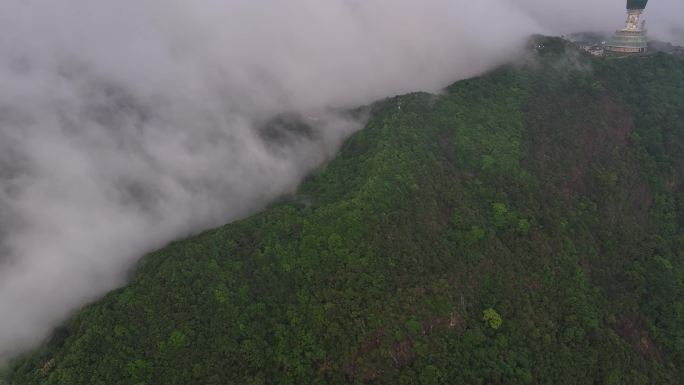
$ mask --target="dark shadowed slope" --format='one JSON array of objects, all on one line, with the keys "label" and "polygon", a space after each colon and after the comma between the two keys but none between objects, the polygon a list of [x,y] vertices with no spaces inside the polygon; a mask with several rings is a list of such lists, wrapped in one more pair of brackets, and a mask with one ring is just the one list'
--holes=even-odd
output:
[{"label": "dark shadowed slope", "polygon": [[663,55],[614,61],[593,61],[563,52],[562,43],[551,40],[534,65],[502,69],[482,77],[456,83],[442,95],[412,94],[376,103],[368,127],[350,139],[337,158],[303,185],[297,195],[251,218],[173,244],[146,257],[129,285],[81,311],[55,335],[48,346],[16,362],[8,377],[11,384],[556,384],[679,384],[684,377],[684,61]]}]

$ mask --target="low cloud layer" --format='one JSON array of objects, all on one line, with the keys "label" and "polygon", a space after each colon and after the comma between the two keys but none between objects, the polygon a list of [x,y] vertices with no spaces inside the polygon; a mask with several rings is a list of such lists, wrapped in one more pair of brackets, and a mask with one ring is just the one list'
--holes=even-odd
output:
[{"label": "low cloud layer", "polygon": [[[483,0],[469,2],[452,0],[117,0],[3,0],[0,7],[0,361],[40,342],[54,326],[83,304],[122,284],[127,271],[139,257],[171,240],[248,215],[283,193],[291,192],[306,173],[334,154],[342,140],[360,127],[360,123],[334,112],[390,95],[416,90],[435,91],[452,81],[484,72],[514,57],[529,34],[617,29],[623,21],[624,0],[605,1],[598,6],[591,1]],[[314,135],[307,138],[293,137],[276,145],[264,140],[258,129],[271,117],[293,112],[313,127]],[[678,31],[673,15],[683,15],[681,2],[652,0],[651,29],[667,39]]]}]

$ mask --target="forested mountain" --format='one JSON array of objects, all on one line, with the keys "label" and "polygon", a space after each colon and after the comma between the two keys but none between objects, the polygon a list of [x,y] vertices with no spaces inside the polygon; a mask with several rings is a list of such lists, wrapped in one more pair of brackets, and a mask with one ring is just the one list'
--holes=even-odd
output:
[{"label": "forested mountain", "polygon": [[143,258],[128,286],[83,309],[58,331],[45,347],[16,361],[6,376],[8,384],[166,384],[423,384],[551,384],[555,385],[684,384],[684,60],[662,54],[616,60],[587,58],[554,38],[540,44],[530,60],[455,84],[439,95],[417,93],[384,100],[370,107],[368,126],[348,140],[336,159],[308,179],[296,194],[247,219],[172,244]]}]

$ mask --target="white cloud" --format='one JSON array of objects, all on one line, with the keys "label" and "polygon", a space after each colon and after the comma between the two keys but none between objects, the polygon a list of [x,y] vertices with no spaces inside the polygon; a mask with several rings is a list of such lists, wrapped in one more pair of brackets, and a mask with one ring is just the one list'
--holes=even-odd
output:
[{"label": "white cloud", "polygon": [[[249,214],[277,196],[294,189],[306,172],[333,154],[340,142],[360,126],[329,111],[364,104],[385,96],[416,90],[436,90],[454,80],[481,73],[513,57],[531,32],[562,33],[580,29],[615,29],[623,20],[621,0],[600,3],[585,1],[480,0],[470,2],[451,0],[117,0],[5,0],[0,3],[0,293],[0,358],[34,345],[73,310],[122,283],[124,273],[143,254],[171,240]],[[299,139],[275,149],[262,141],[255,124],[271,116],[290,111],[319,116],[314,125],[319,134],[315,140]],[[672,1],[652,2],[652,30],[668,35],[682,6]]]}]

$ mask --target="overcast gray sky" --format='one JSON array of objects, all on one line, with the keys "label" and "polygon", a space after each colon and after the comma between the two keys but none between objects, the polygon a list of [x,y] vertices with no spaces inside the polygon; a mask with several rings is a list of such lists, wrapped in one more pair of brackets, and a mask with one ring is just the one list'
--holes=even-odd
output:
[{"label": "overcast gray sky", "polygon": [[[249,214],[280,194],[293,190],[304,174],[333,154],[342,140],[361,126],[335,114],[330,109],[361,105],[383,97],[415,90],[435,91],[453,81],[481,73],[515,57],[526,37],[532,33],[560,34],[581,30],[613,30],[623,25],[625,1],[455,0],[6,0],[0,1],[0,316],[0,359],[35,345],[74,310],[124,282],[123,274],[141,255],[173,239]],[[314,125],[319,135],[313,140],[296,140],[277,148],[265,144],[255,132],[256,122],[285,111],[298,111]],[[653,35],[669,39],[682,24],[674,15],[684,15],[682,0],[652,0],[647,13]]]}]

